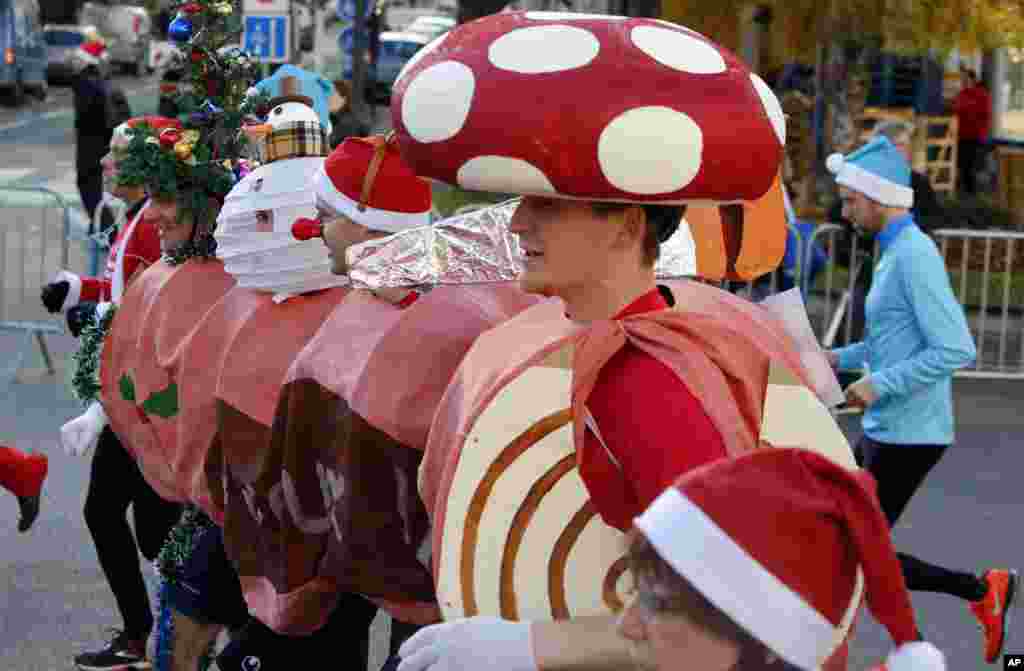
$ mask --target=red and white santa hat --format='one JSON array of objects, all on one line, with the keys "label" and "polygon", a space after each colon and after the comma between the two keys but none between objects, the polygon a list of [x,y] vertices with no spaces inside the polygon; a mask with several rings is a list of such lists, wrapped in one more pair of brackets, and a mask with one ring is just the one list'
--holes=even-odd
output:
[{"label": "red and white santa hat", "polygon": [[391,136],[348,137],[327,158],[315,181],[318,206],[324,206],[370,229],[392,233],[430,224],[432,197],[430,184],[418,177],[403,161]]},{"label": "red and white santa hat", "polygon": [[130,129],[139,127],[144,124],[148,125],[157,135],[163,129],[171,127],[181,130],[183,126],[179,120],[172,118],[154,115],[145,115],[147,116],[136,117],[124,122],[116,127],[113,132],[113,138],[125,142],[130,141],[131,137],[129,133]]},{"label": "red and white santa hat", "polygon": [[886,521],[877,502],[874,479],[864,471],[849,470],[805,449],[764,449],[733,459],[723,460],[686,474],[667,490],[635,521],[661,558],[737,624],[789,663],[805,671],[816,671],[843,639],[858,581],[858,566],[862,572],[867,602],[875,618],[884,625],[898,646],[885,663],[889,671],[944,671],[944,656],[933,645],[920,641],[910,599]]}]

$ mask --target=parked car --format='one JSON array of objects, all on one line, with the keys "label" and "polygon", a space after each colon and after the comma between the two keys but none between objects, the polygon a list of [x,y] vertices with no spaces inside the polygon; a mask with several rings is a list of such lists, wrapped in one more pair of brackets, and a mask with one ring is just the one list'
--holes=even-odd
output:
[{"label": "parked car", "polygon": [[[44,28],[43,34],[48,50],[47,62],[45,75],[48,81],[56,83],[70,83],[73,73],[71,62],[71,58],[81,45],[87,42],[101,40],[98,29],[91,25],[51,25]],[[100,68],[102,76],[109,76],[111,71],[109,54],[105,50],[101,60]]]},{"label": "parked car", "polygon": [[403,32],[420,34],[426,37],[430,41],[454,28],[456,24],[455,19],[447,16],[429,15],[424,15],[415,19]]},{"label": "parked car", "polygon": [[107,5],[95,2],[85,2],[82,7],[79,17],[79,23],[85,25],[96,25],[103,36],[113,65],[122,67],[132,74],[139,75],[149,72],[149,56],[152,28],[152,20],[148,12],[142,7],[122,4]]},{"label": "parked car", "polygon": [[[369,102],[386,103],[390,98],[392,88],[400,71],[416,52],[431,41],[423,35],[418,33],[394,32],[385,32],[380,34],[380,45],[376,64],[368,63],[367,70],[366,96]],[[351,58],[346,54],[342,54],[343,79],[350,82],[353,77]]]},{"label": "parked car", "polygon": [[26,91],[30,91],[43,99],[47,92],[47,48],[39,18],[38,0],[0,0],[0,48],[4,57],[0,68],[0,87],[8,92],[11,103],[17,106],[23,103]]}]

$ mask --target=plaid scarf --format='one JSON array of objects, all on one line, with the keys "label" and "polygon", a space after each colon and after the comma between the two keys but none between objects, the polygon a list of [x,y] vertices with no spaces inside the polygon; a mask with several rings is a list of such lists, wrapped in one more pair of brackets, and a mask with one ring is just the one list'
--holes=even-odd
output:
[{"label": "plaid scarf", "polygon": [[278,160],[302,157],[328,156],[328,144],[325,131],[319,123],[301,121],[286,123],[266,136],[263,152],[266,165]]}]

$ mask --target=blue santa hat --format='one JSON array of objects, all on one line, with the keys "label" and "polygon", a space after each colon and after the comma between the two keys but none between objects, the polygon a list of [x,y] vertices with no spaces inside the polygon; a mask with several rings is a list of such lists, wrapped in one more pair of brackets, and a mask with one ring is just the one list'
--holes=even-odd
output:
[{"label": "blue santa hat", "polygon": [[883,205],[891,207],[910,208],[913,204],[913,191],[911,187],[911,169],[906,159],[888,138],[883,137],[875,139],[848,155],[836,153],[828,157],[826,165],[829,171],[834,175],[837,184],[854,190]]}]

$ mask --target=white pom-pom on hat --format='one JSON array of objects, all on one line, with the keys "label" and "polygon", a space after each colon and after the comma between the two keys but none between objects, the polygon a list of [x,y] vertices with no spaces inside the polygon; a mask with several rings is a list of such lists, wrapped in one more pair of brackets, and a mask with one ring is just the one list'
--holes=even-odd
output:
[{"label": "white pom-pom on hat", "polygon": [[845,157],[840,153],[834,153],[827,157],[826,166],[830,173],[837,174],[841,171],[845,163]]},{"label": "white pom-pom on hat", "polygon": [[917,641],[901,645],[888,655],[884,668],[888,671],[946,671],[945,657],[941,651],[932,644],[924,641]]}]

